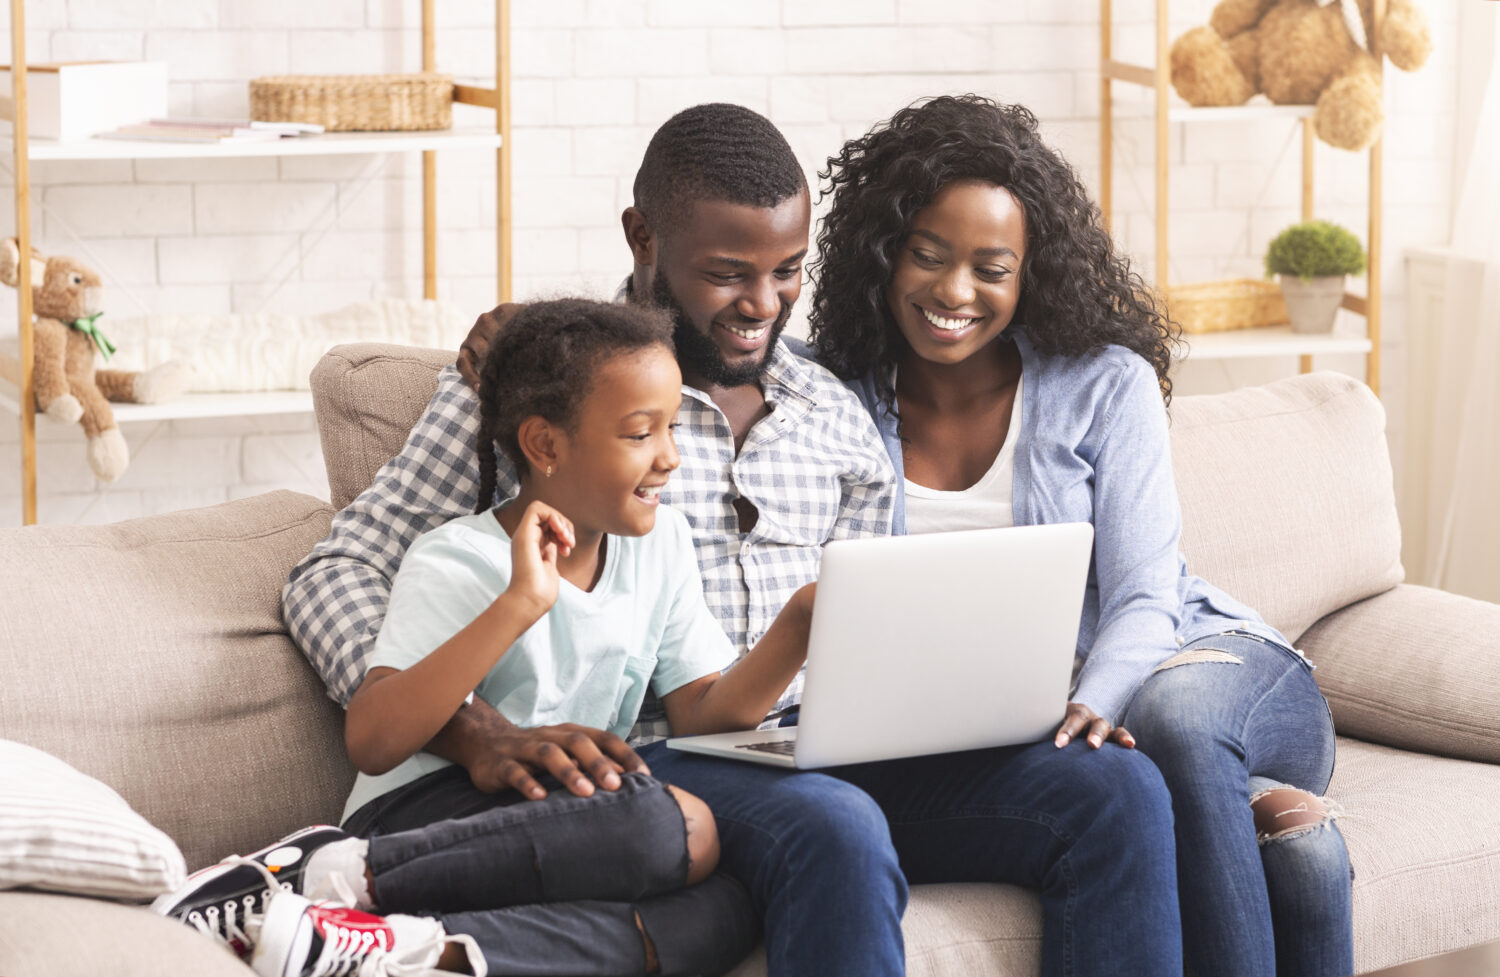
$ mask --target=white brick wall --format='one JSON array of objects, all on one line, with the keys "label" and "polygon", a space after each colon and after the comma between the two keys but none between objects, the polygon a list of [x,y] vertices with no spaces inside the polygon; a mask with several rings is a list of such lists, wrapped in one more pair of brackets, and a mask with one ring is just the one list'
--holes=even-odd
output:
[{"label": "white brick wall", "polygon": [[[667,115],[697,101],[734,100],[766,113],[781,126],[812,176],[841,142],[918,96],[972,90],[1028,104],[1092,185],[1098,179],[1098,0],[636,0],[513,0],[513,58],[515,275],[517,295],[608,294],[629,268],[618,224],[645,141]],[[420,167],[413,156],[33,164],[35,235],[44,250],[92,254],[114,274],[107,311],[135,316],[133,298],[155,311],[247,311],[262,307],[272,284],[292,272],[266,309],[319,311],[353,300],[420,293]],[[29,0],[28,37],[32,59],[161,57],[170,63],[172,112],[181,116],[243,115],[248,109],[247,79],[266,74],[407,71],[420,66],[419,3],[400,0]],[[89,476],[78,429],[40,419],[42,520],[99,522],[215,502],[283,486],[326,495],[314,426],[306,416],[128,424],[124,432],[135,453],[130,473],[104,491]],[[1259,273],[1260,254],[1272,233],[1297,216],[1300,148],[1293,125],[1269,123],[1178,126],[1172,135],[1173,275],[1180,279]],[[1419,76],[1390,71],[1384,268],[1386,297],[1385,388],[1396,448],[1401,438],[1402,250],[1442,242],[1448,237],[1456,48],[1454,4],[1428,4],[1438,48]],[[490,153],[454,151],[439,156],[440,292],[478,312],[492,304],[494,193]],[[1117,122],[1116,229],[1150,274],[1153,178],[1149,124]],[[492,2],[445,0],[439,6],[439,66],[460,76],[490,73]],[[1364,233],[1365,158],[1318,148],[1320,210]],[[1211,390],[1286,374],[1295,362],[1189,363],[1177,378],[1181,393]],[[1117,55],[1149,59],[1151,0],[1115,0]],[[19,521],[17,429],[9,415],[0,418],[0,522]],[[1175,0],[1171,36],[1206,19],[1211,0]],[[458,123],[485,124],[489,114],[458,106]],[[13,328],[13,304],[0,302],[0,329]],[[0,202],[0,223],[13,225],[9,193]],[[1327,365],[1361,372],[1356,359]]]}]

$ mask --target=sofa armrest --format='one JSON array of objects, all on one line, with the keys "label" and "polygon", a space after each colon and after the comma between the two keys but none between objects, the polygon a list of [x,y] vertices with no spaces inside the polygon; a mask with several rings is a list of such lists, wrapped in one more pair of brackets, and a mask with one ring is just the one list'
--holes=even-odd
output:
[{"label": "sofa armrest", "polygon": [[1405,583],[1322,618],[1297,643],[1318,668],[1314,674],[1331,707],[1340,734],[1400,748],[1465,759],[1500,763],[1500,660],[1500,605]]}]

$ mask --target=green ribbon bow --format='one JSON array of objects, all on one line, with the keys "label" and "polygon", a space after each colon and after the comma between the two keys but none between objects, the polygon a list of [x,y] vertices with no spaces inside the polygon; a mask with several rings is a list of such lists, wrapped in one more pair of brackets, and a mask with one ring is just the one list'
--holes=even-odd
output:
[{"label": "green ribbon bow", "polygon": [[96,325],[96,320],[104,314],[100,312],[87,317],[77,319],[70,323],[70,327],[83,333],[93,341],[105,362],[108,362],[111,356],[117,349]]}]

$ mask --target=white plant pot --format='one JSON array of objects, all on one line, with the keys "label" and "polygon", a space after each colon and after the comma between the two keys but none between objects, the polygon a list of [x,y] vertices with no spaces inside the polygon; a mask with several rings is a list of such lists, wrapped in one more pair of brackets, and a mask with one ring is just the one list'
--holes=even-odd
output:
[{"label": "white plant pot", "polygon": [[1292,331],[1299,333],[1326,333],[1332,331],[1345,291],[1345,275],[1312,278],[1304,281],[1296,276],[1278,275]]}]

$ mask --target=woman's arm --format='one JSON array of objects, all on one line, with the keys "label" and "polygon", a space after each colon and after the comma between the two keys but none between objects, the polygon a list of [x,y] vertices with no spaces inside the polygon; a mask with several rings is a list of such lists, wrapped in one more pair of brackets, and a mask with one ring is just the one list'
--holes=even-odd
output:
[{"label": "woman's arm", "polygon": [[1099,616],[1095,639],[1080,676],[1075,699],[1108,722],[1116,722],[1136,689],[1157,665],[1176,652],[1176,632],[1180,622],[1180,511],[1175,485],[1166,412],[1154,373],[1144,361],[1132,358],[1116,389],[1098,408],[1106,420],[1101,442],[1093,458],[1094,482],[1095,571],[1099,598]]},{"label": "woman's arm", "polygon": [[383,774],[419,751],[439,732],[514,642],[552,607],[558,592],[557,557],[571,549],[573,534],[571,523],[550,507],[535,502],[528,506],[512,539],[512,571],[509,585],[484,611],[436,649],[406,669],[372,668],[348,705],[345,731],[346,749],[357,768],[368,774]]},{"label": "woman's arm", "polygon": [[816,585],[811,582],[798,590],[788,602],[757,645],[727,672],[703,677],[663,696],[662,701],[671,729],[676,736],[750,729],[760,724],[805,661]]}]

